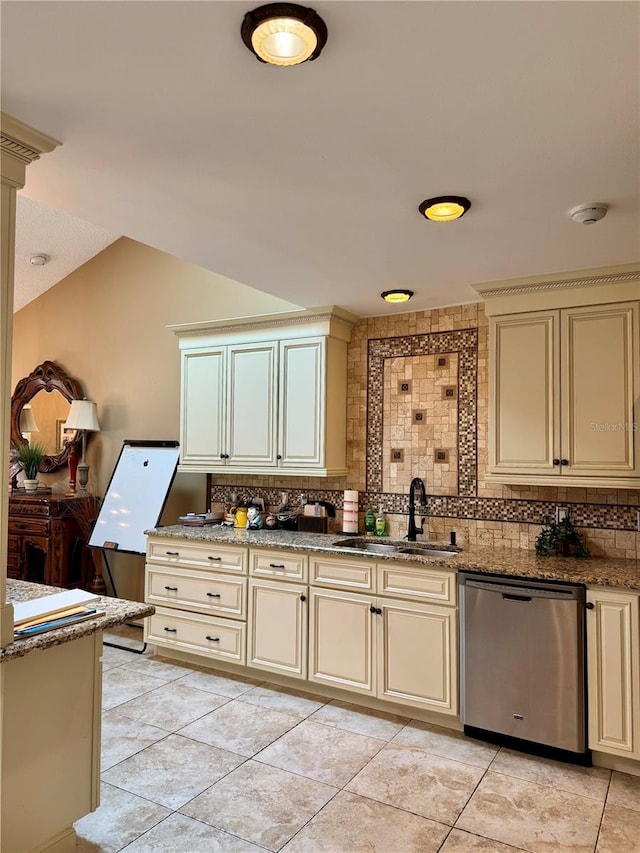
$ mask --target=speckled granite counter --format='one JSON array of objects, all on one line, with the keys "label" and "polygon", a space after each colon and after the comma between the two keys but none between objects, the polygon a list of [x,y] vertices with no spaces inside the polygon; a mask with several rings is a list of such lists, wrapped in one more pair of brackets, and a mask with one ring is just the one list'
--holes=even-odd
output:
[{"label": "speckled granite counter", "polygon": [[[98,610],[104,611],[104,616],[30,637],[16,640],[7,648],[0,650],[0,662],[28,654],[33,651],[68,642],[84,636],[122,624],[130,619],[139,618],[153,614],[155,609],[152,605],[110,597],[100,597],[93,602]],[[61,592],[60,588],[21,581],[7,579],[7,602],[22,602]]]},{"label": "speckled granite counter", "polygon": [[[216,542],[257,547],[314,552],[323,552],[378,561],[395,560],[417,564],[437,564],[454,570],[470,570],[494,574],[500,574],[632,589],[640,591],[640,560],[629,560],[595,557],[585,559],[552,557],[547,558],[537,557],[533,551],[467,546],[457,556],[431,557],[405,554],[364,552],[346,547],[336,547],[335,543],[349,539],[343,534],[317,534],[275,530],[252,531],[211,525],[203,527],[191,527],[173,525],[145,532],[173,538]],[[405,546],[410,543],[378,538],[371,540],[382,543],[389,542]],[[441,543],[435,547],[449,548]]]}]

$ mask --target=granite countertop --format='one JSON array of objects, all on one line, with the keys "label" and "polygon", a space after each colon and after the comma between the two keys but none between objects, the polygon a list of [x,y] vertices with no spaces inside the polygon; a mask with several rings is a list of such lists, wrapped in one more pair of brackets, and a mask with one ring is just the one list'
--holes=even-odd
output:
[{"label": "granite countertop", "polygon": [[[144,603],[103,596],[90,602],[99,610],[104,611],[104,616],[75,624],[67,627],[45,632],[32,637],[16,639],[12,644],[0,651],[0,662],[23,656],[33,651],[68,642],[124,623],[130,619],[139,618],[153,614],[156,610],[153,606]],[[60,588],[17,580],[7,579],[7,601],[17,603],[31,600],[63,591]]]},{"label": "granite countertop", "polygon": [[[582,558],[566,557],[538,557],[533,550],[464,546],[457,555],[437,558],[406,554],[367,552],[346,547],[337,547],[335,543],[347,541],[349,537],[339,533],[331,534],[306,533],[280,530],[263,530],[255,531],[211,525],[196,527],[174,525],[146,531],[147,533],[171,538],[227,544],[311,552],[321,552],[378,561],[390,560],[416,564],[427,564],[455,570],[469,570],[490,573],[605,586],[612,586],[640,591],[640,560],[599,557]],[[372,542],[397,544],[405,547],[411,543],[392,539],[371,537]],[[434,543],[435,547],[449,549],[449,544]]]}]

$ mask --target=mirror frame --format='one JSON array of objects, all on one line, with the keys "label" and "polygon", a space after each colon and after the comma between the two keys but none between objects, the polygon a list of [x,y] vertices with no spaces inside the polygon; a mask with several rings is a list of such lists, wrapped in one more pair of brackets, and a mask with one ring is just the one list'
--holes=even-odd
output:
[{"label": "mirror frame", "polygon": [[[28,376],[18,381],[11,399],[10,434],[10,443],[13,448],[26,443],[20,430],[20,416],[23,408],[40,391],[51,392],[56,390],[70,403],[74,400],[81,400],[84,396],[79,382],[66,374],[58,365],[51,361],[45,361]],[[67,465],[72,446],[80,456],[82,447],[81,431],[77,430],[75,438],[65,444],[63,450],[56,454],[43,457],[39,470],[43,474],[57,471]]]}]

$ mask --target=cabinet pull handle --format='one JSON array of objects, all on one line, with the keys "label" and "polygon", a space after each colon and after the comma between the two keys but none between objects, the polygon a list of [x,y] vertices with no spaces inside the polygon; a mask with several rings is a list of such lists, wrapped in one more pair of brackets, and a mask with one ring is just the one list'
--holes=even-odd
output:
[{"label": "cabinet pull handle", "polygon": [[283,564],[275,564],[271,563],[270,562],[269,567],[276,569],[285,569],[285,565]]},{"label": "cabinet pull handle", "polygon": [[553,466],[557,466],[560,465],[560,459],[558,458],[554,458],[553,461]]},{"label": "cabinet pull handle", "polygon": [[219,556],[208,556],[207,559],[211,561],[220,561],[223,559]]},{"label": "cabinet pull handle", "polygon": [[179,551],[165,551],[166,555],[171,556],[179,556]]},{"label": "cabinet pull handle", "polygon": [[178,591],[178,587],[165,585],[165,590],[170,591]]},{"label": "cabinet pull handle", "polygon": [[567,459],[564,458],[560,460],[561,467],[562,466],[567,466],[569,463]]},{"label": "cabinet pull handle", "polygon": [[208,592],[207,591],[206,596],[212,598],[221,598],[221,594],[216,594]]},{"label": "cabinet pull handle", "polygon": [[306,595],[302,594],[300,596],[300,600],[303,602],[307,601],[306,600]]},{"label": "cabinet pull handle", "polygon": [[208,641],[215,642],[220,642],[220,638],[218,637],[214,637],[207,635],[206,634],[206,638]]},{"label": "cabinet pull handle", "polygon": [[176,628],[164,627],[164,631],[170,633],[177,633],[177,629]]}]

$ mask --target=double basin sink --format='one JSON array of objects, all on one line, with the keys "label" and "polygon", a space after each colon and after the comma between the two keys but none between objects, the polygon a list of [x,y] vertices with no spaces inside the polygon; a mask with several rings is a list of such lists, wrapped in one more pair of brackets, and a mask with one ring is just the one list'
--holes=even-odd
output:
[{"label": "double basin sink", "polygon": [[378,542],[363,538],[354,538],[333,542],[333,547],[347,548],[364,552],[405,554],[438,558],[455,556],[460,551],[453,549],[443,549],[427,543],[417,543],[412,542],[400,543]]}]

